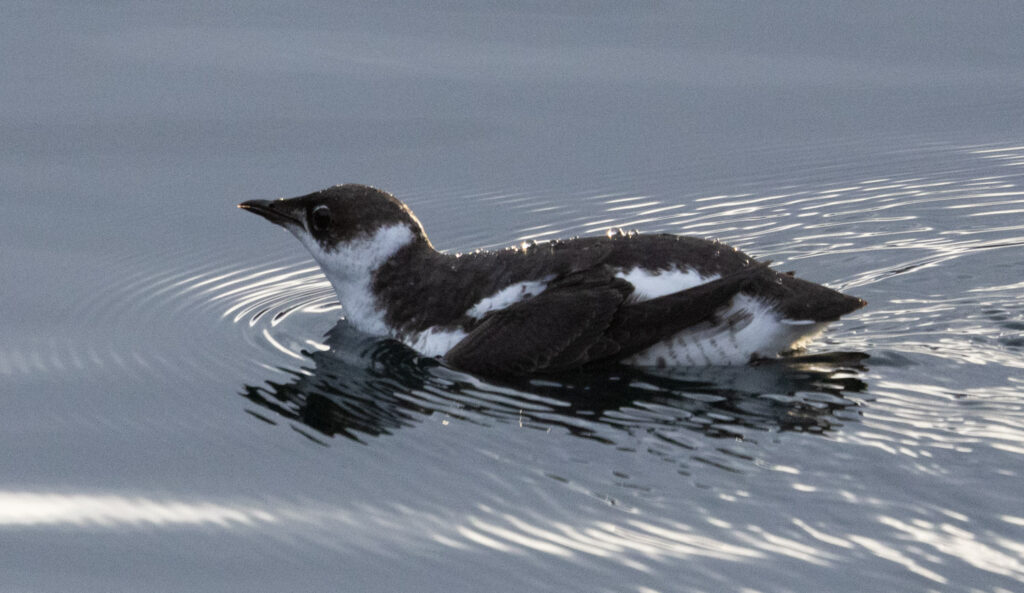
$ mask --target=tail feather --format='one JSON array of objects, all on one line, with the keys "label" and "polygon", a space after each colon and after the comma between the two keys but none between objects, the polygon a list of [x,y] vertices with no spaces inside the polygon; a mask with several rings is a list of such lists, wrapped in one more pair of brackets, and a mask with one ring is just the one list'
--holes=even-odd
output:
[{"label": "tail feather", "polygon": [[770,286],[760,288],[763,294],[774,301],[776,310],[785,318],[793,320],[808,320],[816,322],[828,322],[837,320],[842,316],[865,306],[867,302],[859,298],[844,294],[824,286],[783,274],[778,274]]}]

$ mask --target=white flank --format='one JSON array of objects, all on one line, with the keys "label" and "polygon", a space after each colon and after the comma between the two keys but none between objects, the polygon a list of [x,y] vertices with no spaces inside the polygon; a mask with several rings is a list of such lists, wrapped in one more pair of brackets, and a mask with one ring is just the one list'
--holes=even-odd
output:
[{"label": "white flank", "polygon": [[717,275],[704,276],[691,268],[681,269],[674,266],[666,270],[650,270],[637,267],[627,271],[619,270],[615,275],[633,285],[635,289],[631,299],[637,302],[642,302],[698,286],[719,278]]},{"label": "white flank", "polygon": [[627,364],[638,366],[693,366],[746,364],[753,358],[769,358],[805,343],[823,330],[826,324],[809,321],[794,321],[784,319],[767,303],[760,299],[741,294],[733,299],[733,303],[717,316],[724,321],[717,325],[704,324],[686,330],[623,361]]},{"label": "white flank", "polygon": [[510,285],[498,291],[492,295],[482,299],[466,311],[466,315],[476,319],[480,319],[489,312],[504,309],[516,303],[539,294],[544,291],[552,277],[549,276],[541,280],[535,281],[526,281]]},{"label": "white flank", "polygon": [[440,330],[434,328],[402,338],[401,341],[418,352],[426,356],[442,356],[468,335],[465,331],[457,329],[453,330]]},{"label": "white flank", "polygon": [[381,310],[372,292],[373,272],[400,249],[410,243],[414,237],[410,228],[402,223],[378,229],[371,237],[340,244],[335,251],[325,251],[315,239],[303,228],[288,227],[311,253],[334,288],[342,306],[345,317],[358,330],[371,335],[390,335]]}]

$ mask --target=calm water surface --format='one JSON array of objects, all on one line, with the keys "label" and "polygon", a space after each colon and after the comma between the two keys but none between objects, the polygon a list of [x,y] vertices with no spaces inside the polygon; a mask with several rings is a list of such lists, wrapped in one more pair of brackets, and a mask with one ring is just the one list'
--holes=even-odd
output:
[{"label": "calm water surface", "polygon": [[[197,5],[191,13],[151,6],[14,5],[0,38],[7,57],[0,161],[5,214],[0,223],[3,331],[0,335],[0,589],[22,591],[1016,591],[1024,585],[1024,122],[1021,16],[989,7],[959,14],[877,8],[817,14],[801,8],[625,8],[597,3],[501,8],[453,3],[422,11],[402,7],[289,9]],[[439,249],[460,251],[626,228],[718,238],[785,269],[869,300],[799,357],[751,367],[640,372],[616,370],[564,380],[484,381],[351,331],[325,279],[290,235],[234,208],[244,198],[299,195],[343,180],[378,184],[411,204]]]}]

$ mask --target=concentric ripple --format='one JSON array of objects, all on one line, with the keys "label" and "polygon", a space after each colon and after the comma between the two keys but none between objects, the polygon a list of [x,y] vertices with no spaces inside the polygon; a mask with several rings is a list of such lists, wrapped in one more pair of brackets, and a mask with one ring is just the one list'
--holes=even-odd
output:
[{"label": "concentric ripple", "polygon": [[[313,346],[339,308],[332,289],[315,266],[303,261],[282,261],[252,266],[201,262],[187,267],[181,264],[195,254],[183,253],[174,263],[158,257],[117,258],[95,264],[105,272],[96,276],[103,284],[84,291],[73,316],[79,323],[65,335],[22,346],[8,356],[0,357],[0,374],[15,375],[71,373],[80,379],[95,375],[110,376],[111,371],[141,376],[153,373],[172,376],[210,377],[252,358],[239,348],[238,339],[261,352],[257,359],[265,358],[267,345],[289,358],[301,358],[301,348]],[[239,327],[239,332],[224,332],[229,327]],[[295,339],[289,338],[288,330],[293,329]],[[265,368],[272,360],[259,363]]]}]

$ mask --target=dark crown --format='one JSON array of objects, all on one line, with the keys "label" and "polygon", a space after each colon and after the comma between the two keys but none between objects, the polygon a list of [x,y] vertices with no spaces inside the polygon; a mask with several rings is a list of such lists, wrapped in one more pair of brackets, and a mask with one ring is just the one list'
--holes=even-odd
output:
[{"label": "dark crown", "polygon": [[333,250],[340,243],[370,236],[382,227],[404,224],[411,230],[416,238],[430,245],[429,240],[419,221],[408,207],[391,194],[370,186],[355,184],[346,184],[332,187],[303,196],[286,200],[295,211],[303,213],[307,228],[325,250]]}]

